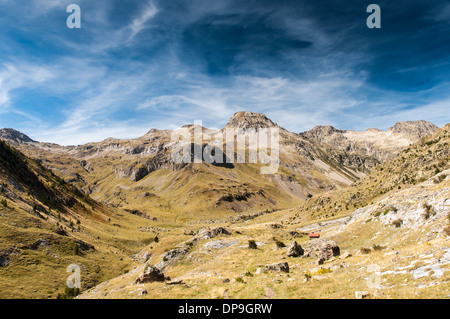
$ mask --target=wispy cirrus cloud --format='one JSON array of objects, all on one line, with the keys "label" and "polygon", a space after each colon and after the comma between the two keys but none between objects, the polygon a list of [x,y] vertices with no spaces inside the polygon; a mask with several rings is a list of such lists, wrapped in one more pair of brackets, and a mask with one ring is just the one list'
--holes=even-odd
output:
[{"label": "wispy cirrus cloud", "polygon": [[52,76],[51,72],[44,68],[34,65],[26,64],[16,65],[9,63],[4,63],[0,68],[0,109],[10,106],[11,98],[11,92],[16,89],[26,87],[34,86],[49,80]]},{"label": "wispy cirrus cloud", "polygon": [[382,30],[370,30],[365,27],[365,8],[371,1],[363,1],[351,6],[340,0],[327,3],[326,8],[308,0],[274,2],[267,0],[241,2],[237,0],[211,1],[202,0],[140,1],[77,1],[82,9],[83,29],[69,30],[65,25],[66,14],[64,1],[29,2],[34,9],[23,13],[23,6],[14,1],[0,0],[2,15],[0,19],[0,59],[4,61],[0,69],[0,127],[15,127],[37,139],[65,144],[77,144],[109,137],[137,137],[152,128],[173,128],[202,119],[205,126],[221,128],[236,111],[245,110],[265,113],[283,127],[298,133],[319,124],[329,124],[346,129],[385,128],[398,120],[425,119],[440,125],[450,121],[446,106],[449,99],[448,75],[450,71],[448,32],[446,21],[448,2],[441,0],[431,2],[412,0],[411,5],[382,0],[383,26]]},{"label": "wispy cirrus cloud", "polygon": [[135,18],[130,25],[131,33],[129,37],[130,41],[132,39],[145,28],[146,23],[155,16],[158,12],[158,11],[153,2],[149,2],[146,7],[142,10],[142,14]]}]

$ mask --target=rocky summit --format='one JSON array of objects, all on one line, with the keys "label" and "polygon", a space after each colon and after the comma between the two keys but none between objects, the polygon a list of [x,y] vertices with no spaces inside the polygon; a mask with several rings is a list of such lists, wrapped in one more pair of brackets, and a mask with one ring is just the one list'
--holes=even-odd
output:
[{"label": "rocky summit", "polygon": [[9,128],[5,128],[0,130],[0,139],[8,141],[10,143],[18,144],[23,143],[29,143],[36,142],[26,135],[14,129]]},{"label": "rocky summit", "polygon": [[228,123],[225,128],[236,129],[252,129],[256,130],[262,128],[267,128],[274,127],[278,126],[263,114],[259,113],[241,111],[234,114]]},{"label": "rocky summit", "polygon": [[[362,131],[351,131],[323,125],[304,132],[290,132],[260,113],[237,112],[222,130],[187,125],[183,128],[192,135],[185,149],[202,151],[200,157],[191,156],[192,161],[174,162],[173,153],[181,143],[173,139],[174,131],[151,129],[143,136],[132,139],[110,139],[76,146],[63,146],[35,140],[13,129],[0,129],[0,275],[2,279],[1,298],[220,298],[448,298],[450,274],[449,242],[450,230],[450,123],[441,128],[425,121],[398,122],[385,131],[373,128]],[[229,138],[247,137],[266,128],[279,129],[278,170],[269,174],[260,174],[265,162],[253,161],[249,150],[240,163],[234,155],[218,154],[230,162],[209,161],[204,155],[221,135],[224,146]],[[67,266],[81,270],[81,286],[79,290],[66,290]]]}]

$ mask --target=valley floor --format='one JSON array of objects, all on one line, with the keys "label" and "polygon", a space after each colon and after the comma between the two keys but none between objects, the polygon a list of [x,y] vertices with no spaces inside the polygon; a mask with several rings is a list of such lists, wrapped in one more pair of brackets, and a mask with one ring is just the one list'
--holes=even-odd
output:
[{"label": "valley floor", "polygon": [[[263,216],[247,222],[211,226],[168,236],[144,249],[141,253],[151,257],[145,262],[136,262],[129,273],[101,284],[83,293],[79,298],[241,298],[271,299],[277,298],[450,298],[450,239],[448,230],[450,209],[450,182],[448,178],[440,184],[436,184],[431,180],[384,198],[371,205],[358,209],[348,216],[331,222],[287,225],[268,220],[270,215]],[[318,264],[317,257],[287,257],[288,248],[276,244],[282,242],[289,246],[295,239],[307,252],[318,253],[315,247],[325,239],[334,240],[340,248],[340,255],[327,260],[322,264]],[[135,283],[137,277],[142,274],[147,265],[159,265],[171,279],[164,282]],[[289,272],[264,270],[267,264],[288,262]],[[321,234],[321,239],[310,240],[306,234],[312,230]],[[249,249],[249,240],[255,240],[259,249]],[[216,237],[213,232],[222,226],[231,233],[219,232]],[[175,250],[178,254],[169,254]]]}]

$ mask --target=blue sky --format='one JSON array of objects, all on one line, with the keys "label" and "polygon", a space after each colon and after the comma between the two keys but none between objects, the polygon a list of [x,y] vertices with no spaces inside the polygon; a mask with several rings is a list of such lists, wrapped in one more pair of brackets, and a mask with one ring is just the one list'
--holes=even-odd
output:
[{"label": "blue sky", "polygon": [[[315,126],[329,124],[342,129],[364,130],[371,127],[386,129],[397,121],[425,119],[441,126],[450,121],[450,2],[441,0],[356,1],[350,0],[245,1],[219,0],[106,0],[98,1],[76,0],[0,0],[0,127],[13,127],[38,140],[68,145],[102,140],[108,137],[129,138],[141,136],[152,128],[173,129],[200,119],[209,128],[222,128],[236,111],[245,110],[264,113],[275,122],[294,132],[302,132]],[[382,9],[382,29],[368,29],[366,25],[366,7],[373,2]],[[82,9],[82,29],[68,29],[66,8],[71,3],[77,3]]]}]

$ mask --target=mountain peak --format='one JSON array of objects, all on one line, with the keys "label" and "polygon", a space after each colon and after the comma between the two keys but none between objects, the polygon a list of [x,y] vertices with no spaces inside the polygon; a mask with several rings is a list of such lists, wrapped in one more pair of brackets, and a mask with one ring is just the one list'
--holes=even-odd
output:
[{"label": "mountain peak", "polygon": [[316,126],[312,129],[308,131],[301,133],[302,136],[308,139],[313,139],[317,140],[322,141],[332,136],[333,134],[338,133],[344,133],[345,131],[337,129],[334,127],[330,125],[320,125]]},{"label": "mountain peak", "polygon": [[10,128],[3,128],[5,129],[0,129],[0,139],[16,143],[25,143],[36,142],[26,135],[14,129]]},{"label": "mountain peak", "polygon": [[225,127],[227,128],[255,129],[279,126],[272,121],[264,114],[244,111],[236,112]]},{"label": "mountain peak", "polygon": [[316,134],[328,136],[333,134],[334,133],[338,132],[341,133],[345,131],[338,129],[330,125],[319,125],[317,126],[316,126],[308,132],[309,132],[312,134]]},{"label": "mountain peak", "polygon": [[422,120],[416,121],[402,121],[398,122],[392,127],[388,131],[395,133],[400,133],[406,135],[410,137],[421,138],[434,133],[438,128],[437,126],[429,122]]}]

